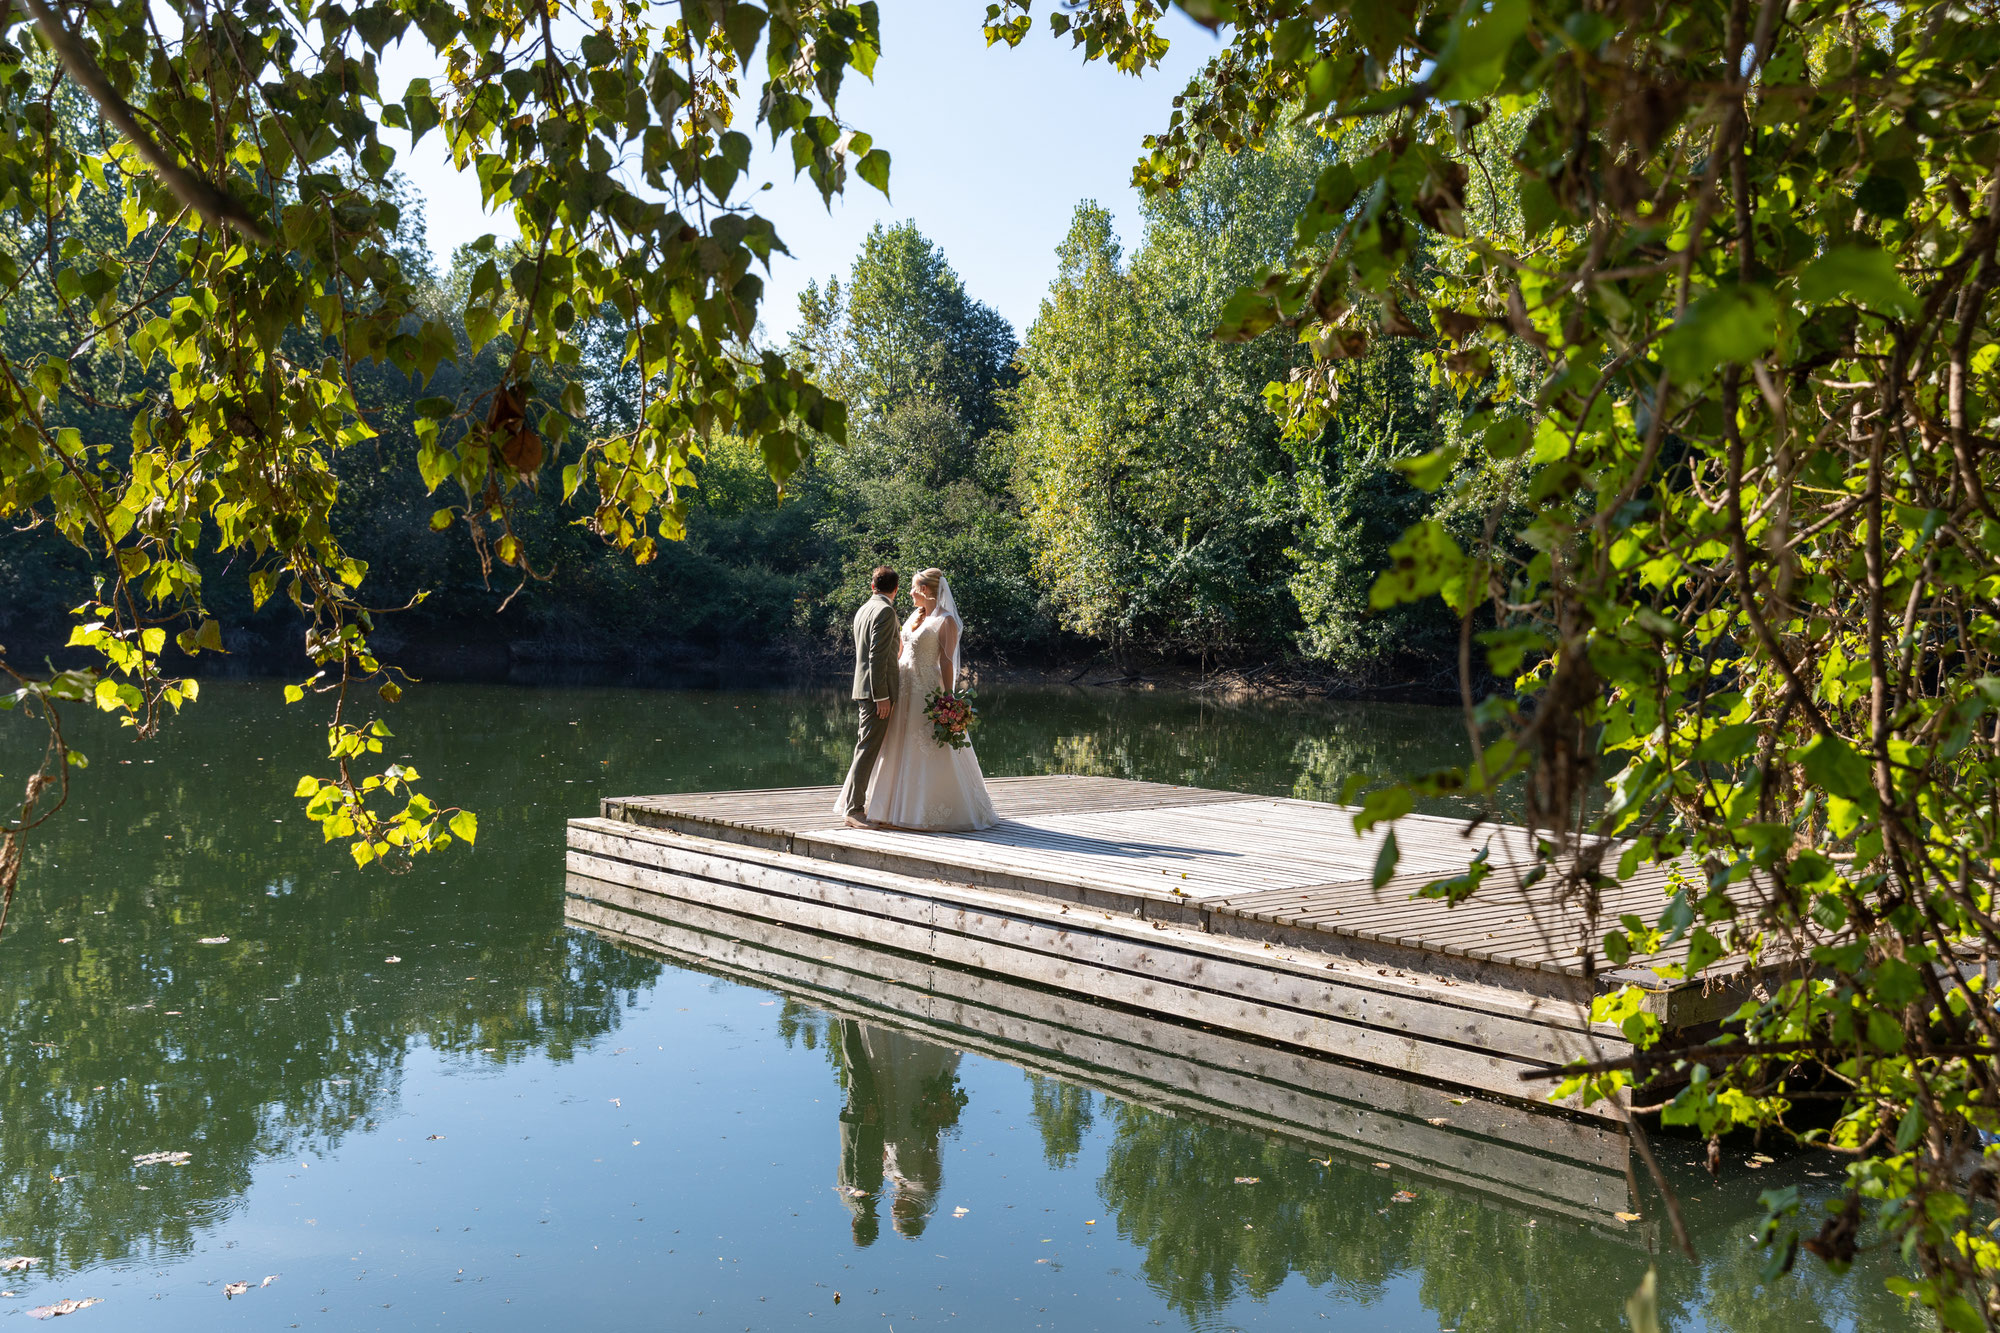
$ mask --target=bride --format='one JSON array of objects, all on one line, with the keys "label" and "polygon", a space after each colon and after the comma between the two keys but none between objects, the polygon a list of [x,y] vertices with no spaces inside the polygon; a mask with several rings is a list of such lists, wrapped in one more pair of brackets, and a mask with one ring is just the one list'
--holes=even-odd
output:
[{"label": "bride", "polygon": [[959,647],[963,627],[950,588],[941,570],[932,567],[917,574],[911,589],[916,608],[902,629],[898,664],[897,705],[892,712],[880,757],[870,785],[865,814],[871,823],[916,830],[955,831],[985,829],[999,821],[972,749],[941,745],[933,738],[931,722],[924,715],[924,702],[935,688],[951,692],[962,682]]}]

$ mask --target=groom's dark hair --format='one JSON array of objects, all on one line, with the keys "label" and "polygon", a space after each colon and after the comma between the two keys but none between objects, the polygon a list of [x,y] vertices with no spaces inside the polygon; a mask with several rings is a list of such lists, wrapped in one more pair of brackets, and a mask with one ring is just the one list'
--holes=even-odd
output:
[{"label": "groom's dark hair", "polygon": [[871,573],[871,587],[874,592],[886,595],[895,593],[900,579],[894,570],[886,566],[878,566]]}]

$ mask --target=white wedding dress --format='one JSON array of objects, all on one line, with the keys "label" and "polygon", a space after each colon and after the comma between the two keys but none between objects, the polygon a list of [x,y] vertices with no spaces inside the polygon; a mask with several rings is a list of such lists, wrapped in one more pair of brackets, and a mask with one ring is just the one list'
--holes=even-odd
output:
[{"label": "white wedding dress", "polygon": [[[972,747],[957,749],[937,743],[924,712],[926,698],[942,684],[940,629],[947,619],[958,619],[946,584],[941,588],[937,612],[920,622],[914,612],[902,629],[898,669],[898,696],[869,789],[866,813],[870,821],[910,829],[965,832],[990,827],[999,821]],[[954,680],[962,679],[955,667]]]}]

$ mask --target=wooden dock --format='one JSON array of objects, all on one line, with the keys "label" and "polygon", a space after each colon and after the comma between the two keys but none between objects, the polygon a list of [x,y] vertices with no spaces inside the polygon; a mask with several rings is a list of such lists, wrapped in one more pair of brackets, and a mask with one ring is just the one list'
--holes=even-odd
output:
[{"label": "wooden dock", "polygon": [[1562,1217],[1633,1244],[1649,1244],[1651,1222],[1634,1222],[1628,1139],[1618,1126],[1532,1113],[1518,1104],[1451,1094],[1443,1088],[1200,1027],[1091,1002],[1040,987],[687,902],[666,903],[644,892],[571,874],[565,919],[626,947],[800,1000],[833,1015],[892,1029],[1177,1115],[1197,1117],[1292,1143],[1354,1169],[1393,1172],[1396,1178],[1546,1218]]},{"label": "wooden dock", "polygon": [[[1585,921],[1548,891],[1524,890],[1503,870],[1461,907],[1410,896],[1427,881],[1461,872],[1482,845],[1500,867],[1530,860],[1525,830],[1418,815],[1398,821],[1402,874],[1377,891],[1370,882],[1382,833],[1354,834],[1350,809],[1322,803],[1091,777],[996,778],[989,783],[1002,823],[981,833],[933,834],[843,828],[833,814],[833,787],[605,799],[601,817],[570,822],[568,868],[573,876],[626,891],[615,905],[667,920],[698,907],[894,951],[1127,1009],[1511,1099],[1538,1100],[1550,1085],[1525,1083],[1520,1074],[1576,1058],[1615,1058],[1630,1049],[1617,1030],[1588,1022],[1588,1001],[1606,982],[1584,976]],[[1606,894],[1605,920],[1630,911],[1653,919],[1666,904],[1664,876],[1643,876]]]}]

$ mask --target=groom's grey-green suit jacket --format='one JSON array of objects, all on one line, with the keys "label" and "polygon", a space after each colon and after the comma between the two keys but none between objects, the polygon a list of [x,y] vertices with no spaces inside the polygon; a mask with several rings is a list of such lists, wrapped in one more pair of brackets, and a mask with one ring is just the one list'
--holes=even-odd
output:
[{"label": "groom's grey-green suit jacket", "polygon": [[880,716],[878,701],[895,701],[897,694],[897,661],[900,638],[898,617],[890,599],[879,594],[870,597],[854,616],[855,667],[852,696],[858,703],[858,731],[855,755],[838,801],[845,816],[857,820],[864,819],[869,782],[888,729],[888,720]]},{"label": "groom's grey-green suit jacket", "polygon": [[886,597],[876,593],[857,611],[852,626],[855,645],[855,666],[852,697],[857,700],[895,700],[897,693],[897,664],[900,627],[895,609]]}]

